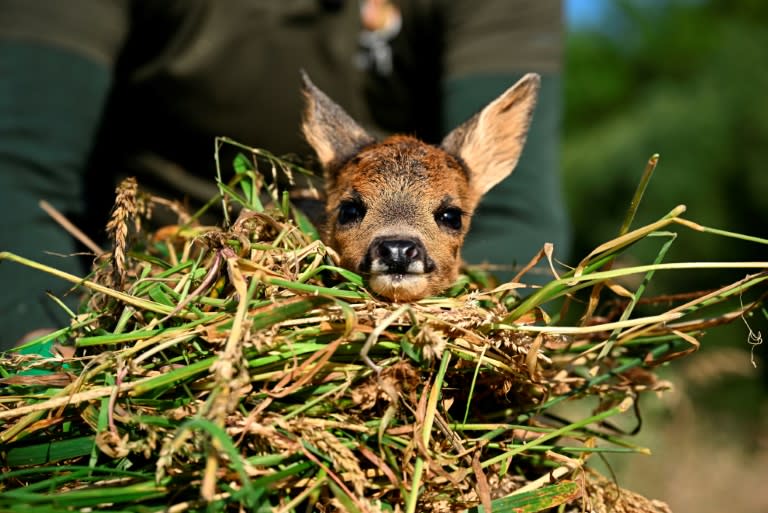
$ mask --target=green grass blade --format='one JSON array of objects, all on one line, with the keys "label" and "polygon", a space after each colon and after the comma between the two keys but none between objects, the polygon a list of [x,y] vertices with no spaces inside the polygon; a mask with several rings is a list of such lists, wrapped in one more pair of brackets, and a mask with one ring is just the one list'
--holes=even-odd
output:
[{"label": "green grass blade", "polygon": [[[493,513],[535,513],[559,506],[563,504],[567,504],[581,496],[581,485],[572,481],[565,481],[536,490],[512,495],[492,501]],[[486,513],[482,505],[467,510],[468,513]]]}]

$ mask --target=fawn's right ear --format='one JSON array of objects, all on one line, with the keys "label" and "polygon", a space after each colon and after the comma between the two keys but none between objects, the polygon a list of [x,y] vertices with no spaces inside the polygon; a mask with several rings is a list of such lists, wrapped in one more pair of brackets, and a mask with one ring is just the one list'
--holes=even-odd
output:
[{"label": "fawn's right ear", "polygon": [[469,169],[472,199],[475,203],[489,190],[512,172],[516,165],[523,148],[540,87],[540,76],[530,72],[483,109],[483,110],[448,134],[441,144],[442,148],[454,155],[461,157]]},{"label": "fawn's right ear", "polygon": [[316,152],[327,178],[337,169],[365,146],[375,142],[374,138],[355,122],[344,110],[313,84],[306,73],[302,69],[301,74],[303,85],[303,92],[306,103],[302,125],[302,130],[306,139]]}]

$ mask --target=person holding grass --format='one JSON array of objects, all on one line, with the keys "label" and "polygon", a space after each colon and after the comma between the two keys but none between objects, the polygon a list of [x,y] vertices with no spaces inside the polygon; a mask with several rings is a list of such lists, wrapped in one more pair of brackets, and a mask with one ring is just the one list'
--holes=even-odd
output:
[{"label": "person holding grass", "polygon": [[[559,180],[559,135],[561,44],[561,8],[558,0],[360,0],[295,0],[280,2],[265,0],[184,0],[160,2],[149,0],[69,0],[65,2],[31,2],[27,0],[0,0],[0,232],[0,251],[10,251],[80,276],[86,273],[78,244],[37,206],[43,198],[99,242],[111,203],[115,184],[124,176],[137,175],[139,182],[183,199],[207,200],[205,182],[214,183],[213,138],[220,135],[276,153],[310,153],[300,134],[299,69],[306,69],[318,85],[374,133],[405,132],[435,142],[528,72],[538,72],[543,78],[539,102],[523,156],[514,174],[483,200],[463,254],[469,263],[524,264],[547,242],[554,242],[561,259],[567,254],[569,234]],[[0,263],[0,279],[6,292],[0,297],[0,349],[7,349],[38,328],[50,328],[67,324],[63,310],[45,295],[48,290],[61,297],[71,285],[40,272],[5,262]]]}]

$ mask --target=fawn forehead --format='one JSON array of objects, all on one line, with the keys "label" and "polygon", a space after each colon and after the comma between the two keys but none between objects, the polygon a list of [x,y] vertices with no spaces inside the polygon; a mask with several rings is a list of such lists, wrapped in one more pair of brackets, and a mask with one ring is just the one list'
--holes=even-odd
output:
[{"label": "fawn forehead", "polygon": [[341,194],[358,193],[365,202],[390,201],[396,198],[418,197],[420,202],[435,203],[443,202],[447,197],[460,204],[466,196],[468,187],[468,173],[459,160],[441,149],[409,136],[392,136],[379,143],[369,146],[344,165],[338,174],[334,189]]}]

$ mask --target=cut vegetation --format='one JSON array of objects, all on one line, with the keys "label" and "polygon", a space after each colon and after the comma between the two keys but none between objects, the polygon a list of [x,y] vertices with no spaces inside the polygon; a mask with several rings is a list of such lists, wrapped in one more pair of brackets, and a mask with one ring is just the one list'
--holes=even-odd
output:
[{"label": "cut vegetation", "polygon": [[[109,227],[115,247],[96,261],[92,275],[84,280],[4,252],[2,265],[28,265],[70,281],[88,295],[79,312],[72,312],[72,324],[27,345],[26,354],[10,353],[0,359],[0,511],[152,511],[403,512],[457,511],[534,512],[555,508],[559,511],[669,511],[665,504],[628,492],[587,467],[587,460],[608,453],[648,453],[618,427],[621,416],[640,421],[639,399],[669,388],[654,372],[658,366],[695,351],[707,327],[767,314],[764,305],[768,262],[663,262],[677,229],[700,231],[702,237],[747,238],[763,249],[768,241],[705,228],[681,217],[685,209],[679,206],[653,224],[632,229],[630,214],[620,236],[596,249],[571,270],[557,267],[550,283],[538,289],[525,288],[526,273],[494,289],[482,271],[470,269],[446,295],[410,304],[388,304],[368,295],[362,278],[335,265],[335,258],[275,185],[263,186],[262,173],[282,176],[299,170],[263,151],[239,147],[246,152],[235,160],[235,179],[219,186],[225,214],[223,227],[204,226],[173,203],[146,195],[131,179],[121,184]],[[664,273],[712,268],[735,269],[742,279],[703,292],[653,299],[646,294],[650,280],[664,280]],[[658,259],[632,268],[614,265],[618,256],[640,240],[659,241]],[[179,224],[145,229],[153,209],[172,207]],[[564,418],[554,406],[565,401],[584,401],[591,413],[580,418]],[[540,255],[546,264],[551,247]]]}]

